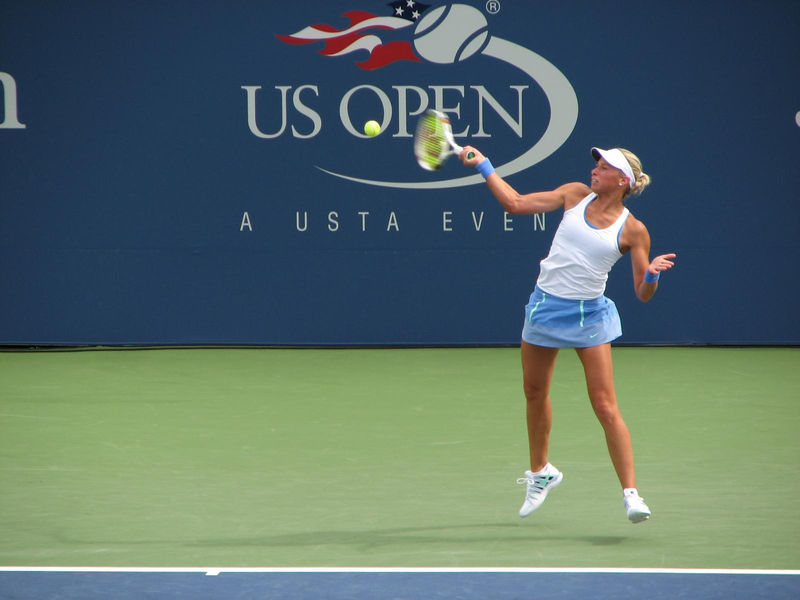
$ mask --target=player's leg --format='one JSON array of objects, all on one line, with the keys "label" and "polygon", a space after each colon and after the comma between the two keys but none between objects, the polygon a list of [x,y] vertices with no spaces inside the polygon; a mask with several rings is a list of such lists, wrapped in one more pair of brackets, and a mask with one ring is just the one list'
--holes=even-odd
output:
[{"label": "player's leg", "polygon": [[622,416],[617,401],[613,377],[613,367],[610,344],[603,344],[595,347],[575,349],[584,367],[589,397],[594,411],[604,430],[610,457],[623,488],[632,488],[636,486],[632,445],[630,434]]},{"label": "player's leg", "polygon": [[552,423],[552,414],[549,393],[550,385],[558,349],[536,346],[523,341],[521,347],[523,374],[523,386],[526,399],[526,418],[531,469],[517,482],[526,484],[526,499],[520,510],[520,516],[526,516],[540,506],[549,491],[561,481],[563,475],[548,462],[549,435]]},{"label": "player's leg", "polygon": [[530,456],[530,465],[531,471],[540,471],[547,463],[549,437],[552,424],[552,413],[549,393],[551,381],[558,349],[532,345],[523,341],[521,345],[521,350],[523,374],[523,387],[526,400],[526,417]]},{"label": "player's leg", "polygon": [[589,396],[594,411],[605,433],[608,450],[614,467],[622,486],[629,518],[635,522],[647,519],[651,514],[643,502],[632,513],[628,501],[629,496],[635,502],[641,501],[636,490],[636,483],[633,451],[630,433],[619,408],[614,385],[612,356],[610,342],[598,346],[576,349],[584,368]]}]

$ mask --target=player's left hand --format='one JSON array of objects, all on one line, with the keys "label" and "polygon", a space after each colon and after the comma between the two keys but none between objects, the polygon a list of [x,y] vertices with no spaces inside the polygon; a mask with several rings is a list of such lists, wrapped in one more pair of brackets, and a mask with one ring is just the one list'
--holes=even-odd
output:
[{"label": "player's left hand", "polygon": [[653,259],[648,267],[648,271],[654,274],[670,269],[674,266],[674,260],[676,257],[676,253],[670,253],[657,256]]}]

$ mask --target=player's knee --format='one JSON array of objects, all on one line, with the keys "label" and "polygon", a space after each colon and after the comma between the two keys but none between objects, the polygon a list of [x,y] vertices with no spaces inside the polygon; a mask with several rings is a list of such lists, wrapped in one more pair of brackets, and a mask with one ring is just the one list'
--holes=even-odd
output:
[{"label": "player's knee", "polygon": [[617,404],[613,394],[603,393],[592,396],[592,405],[597,418],[602,426],[612,425],[620,419],[621,415]]},{"label": "player's knee", "polygon": [[544,402],[547,398],[549,391],[547,386],[535,381],[529,381],[527,380],[523,382],[524,393],[528,402],[533,402],[535,403]]}]

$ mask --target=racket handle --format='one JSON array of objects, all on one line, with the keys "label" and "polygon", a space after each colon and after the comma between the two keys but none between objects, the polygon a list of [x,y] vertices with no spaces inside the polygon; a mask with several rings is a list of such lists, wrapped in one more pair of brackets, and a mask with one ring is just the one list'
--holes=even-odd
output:
[{"label": "racket handle", "polygon": [[471,159],[475,157],[475,153],[470,151],[467,155],[467,159]]}]

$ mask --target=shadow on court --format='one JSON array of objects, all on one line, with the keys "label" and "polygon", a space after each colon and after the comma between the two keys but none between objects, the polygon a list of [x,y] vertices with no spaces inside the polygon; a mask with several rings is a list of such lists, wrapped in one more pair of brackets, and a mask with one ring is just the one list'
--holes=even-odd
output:
[{"label": "shadow on court", "polygon": [[524,543],[570,542],[589,547],[619,546],[632,539],[627,536],[609,536],[536,534],[534,529],[527,529],[525,537],[509,538],[509,532],[520,531],[520,525],[507,523],[465,524],[449,526],[405,527],[363,530],[334,530],[284,534],[229,537],[219,537],[179,541],[168,539],[127,540],[123,539],[106,540],[89,536],[79,539],[61,534],[53,535],[59,542],[73,545],[106,546],[118,544],[131,545],[177,544],[191,548],[237,548],[241,547],[258,548],[295,548],[346,547],[363,554],[383,548],[397,548],[405,546],[418,549],[423,553],[425,547],[439,544],[454,545],[473,545],[489,547],[495,544]]},{"label": "shadow on court", "polygon": [[[283,547],[353,546],[363,552],[383,547],[395,547],[405,545],[421,546],[444,543],[489,545],[509,542],[508,533],[491,535],[492,530],[519,530],[519,525],[505,523],[489,524],[396,528],[354,531],[326,531],[291,534],[201,540],[189,545],[216,547],[231,546],[235,547],[244,546]],[[542,536],[531,533],[527,542],[568,541],[582,543],[588,546],[614,546],[624,543],[628,538],[624,536]]]}]

